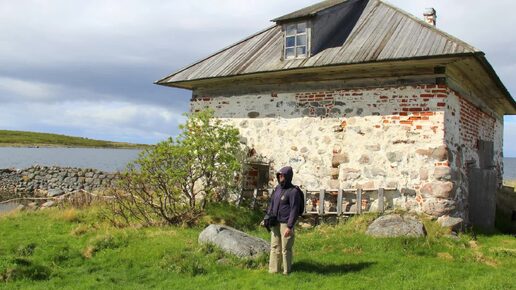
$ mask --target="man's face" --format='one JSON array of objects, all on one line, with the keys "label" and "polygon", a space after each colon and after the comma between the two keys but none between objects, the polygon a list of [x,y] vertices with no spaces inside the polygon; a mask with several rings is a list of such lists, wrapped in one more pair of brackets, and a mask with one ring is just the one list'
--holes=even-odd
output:
[{"label": "man's face", "polygon": [[282,183],[285,181],[285,176],[282,174],[278,174],[278,180],[281,184]]}]

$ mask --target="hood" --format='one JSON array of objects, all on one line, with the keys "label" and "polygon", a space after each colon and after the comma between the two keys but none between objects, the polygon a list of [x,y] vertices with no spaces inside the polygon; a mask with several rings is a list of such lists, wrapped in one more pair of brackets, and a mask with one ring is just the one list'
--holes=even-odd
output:
[{"label": "hood", "polygon": [[293,174],[293,170],[292,167],[288,166],[282,168],[276,173],[276,177],[279,183],[279,176],[277,175],[281,174],[285,176],[285,181],[286,181],[284,186],[281,187],[285,188],[293,186],[292,185]]}]

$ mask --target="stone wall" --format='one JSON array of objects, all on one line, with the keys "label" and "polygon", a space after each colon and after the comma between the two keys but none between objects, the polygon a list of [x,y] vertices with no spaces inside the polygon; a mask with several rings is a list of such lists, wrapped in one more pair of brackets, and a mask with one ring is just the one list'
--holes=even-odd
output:
[{"label": "stone wall", "polygon": [[55,190],[65,193],[74,192],[81,190],[89,191],[90,192],[113,185],[116,179],[116,174],[108,173],[93,169],[68,168],[58,167],[35,166],[22,170],[4,170],[0,171],[0,191],[5,196],[14,196],[12,195],[23,196],[44,195],[50,191]]},{"label": "stone wall", "polygon": [[[273,168],[277,169],[285,165],[292,165],[295,171],[294,182],[308,189],[397,188],[389,203],[408,210],[426,213],[433,216],[452,215],[457,209],[456,191],[459,178],[452,162],[454,154],[450,151],[457,146],[470,147],[476,127],[468,128],[459,140],[446,136],[448,130],[452,131],[465,125],[460,123],[460,110],[473,110],[460,102],[456,93],[445,85],[421,85],[415,86],[345,90],[327,90],[278,93],[273,92],[258,94],[241,94],[214,96],[197,96],[195,90],[191,104],[191,111],[197,111],[206,108],[213,108],[217,117],[239,128],[243,141],[257,154],[267,157]],[[501,143],[500,124],[482,119],[482,136],[489,136],[497,142],[497,150]],[[464,199],[468,195],[458,197]]]},{"label": "stone wall", "polygon": [[[468,179],[476,177],[470,176],[471,169],[481,169],[489,171],[494,171],[496,176],[496,183],[499,189],[502,185],[503,177],[503,118],[496,118],[494,114],[488,114],[481,110],[464,96],[456,92],[449,90],[449,96],[447,100],[446,141],[450,157],[449,171],[454,181],[455,190],[452,197],[455,204],[456,214],[466,220],[470,220],[469,215],[469,205],[468,201],[470,180]],[[483,148],[483,143],[490,143],[490,146]],[[493,188],[492,193],[496,192],[497,189]],[[484,160],[487,156],[489,160]]]},{"label": "stone wall", "polygon": [[0,169],[0,195],[4,196],[7,198],[13,196],[16,191],[16,188],[20,181],[21,181],[21,177],[16,170],[6,169]]}]

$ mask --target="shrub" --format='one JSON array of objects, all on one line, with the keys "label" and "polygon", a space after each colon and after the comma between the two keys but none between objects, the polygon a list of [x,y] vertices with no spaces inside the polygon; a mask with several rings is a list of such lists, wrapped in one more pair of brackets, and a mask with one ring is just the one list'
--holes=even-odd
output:
[{"label": "shrub", "polygon": [[21,245],[17,248],[16,253],[19,256],[25,257],[30,256],[32,256],[37,246],[37,244],[35,243],[30,243],[26,245]]},{"label": "shrub", "polygon": [[0,267],[0,281],[6,282],[25,279],[28,280],[46,280],[50,278],[51,273],[51,269],[44,265],[37,263],[33,262],[31,259],[18,257],[11,260],[9,266],[5,267]]},{"label": "shrub", "polygon": [[209,263],[204,257],[192,252],[188,251],[183,253],[166,254],[162,259],[159,265],[164,270],[173,272],[179,274],[183,274],[188,275],[193,277],[196,276],[206,274],[208,273],[206,264]]},{"label": "shrub", "polygon": [[138,159],[128,166],[127,170],[121,176],[119,184],[113,191],[114,200],[110,203],[112,215],[108,216],[115,225],[125,225],[136,223],[144,225],[167,224],[183,224],[190,225],[195,223],[209,202],[225,200],[232,191],[238,187],[235,177],[241,169],[242,160],[244,155],[239,143],[238,129],[222,124],[220,120],[213,118],[213,111],[204,111],[191,114],[185,124],[180,127],[181,133],[176,139],[170,138],[142,152]]}]

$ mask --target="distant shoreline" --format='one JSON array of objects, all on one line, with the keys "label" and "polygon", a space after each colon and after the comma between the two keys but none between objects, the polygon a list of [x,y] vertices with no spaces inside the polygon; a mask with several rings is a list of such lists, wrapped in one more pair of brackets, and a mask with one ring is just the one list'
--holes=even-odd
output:
[{"label": "distant shoreline", "polygon": [[125,149],[143,149],[152,145],[138,144],[125,142],[121,142],[91,139],[83,137],[78,137],[49,133],[32,132],[22,131],[0,130],[0,147],[23,148],[102,148]]},{"label": "distant shoreline", "polygon": [[118,145],[98,146],[76,145],[71,145],[49,144],[36,144],[30,145],[26,144],[6,143],[0,143],[0,148],[26,148],[30,149],[45,148],[77,148],[100,149],[127,149],[142,150],[152,146],[154,145]]}]

